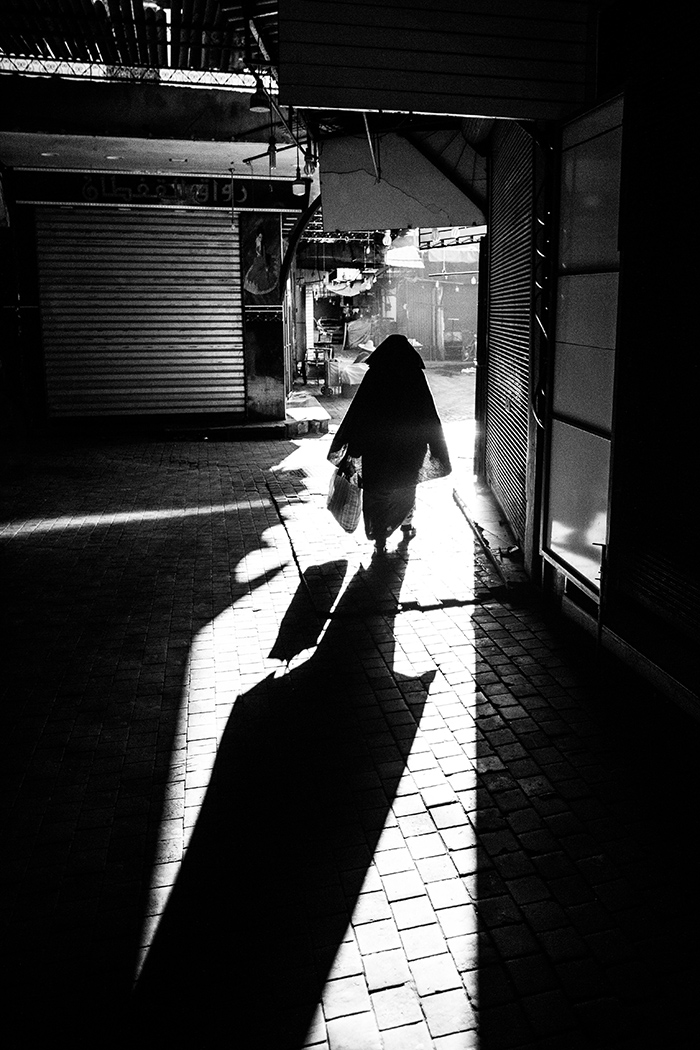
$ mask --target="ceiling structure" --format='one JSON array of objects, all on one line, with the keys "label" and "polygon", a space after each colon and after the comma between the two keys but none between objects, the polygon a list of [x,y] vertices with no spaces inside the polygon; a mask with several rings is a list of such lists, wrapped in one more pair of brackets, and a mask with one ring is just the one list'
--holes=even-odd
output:
[{"label": "ceiling structure", "polygon": [[[0,15],[0,163],[6,167],[166,173],[219,174],[294,179],[299,163],[303,174],[312,180],[311,198],[318,193],[318,146],[330,139],[370,134],[366,113],[315,110],[300,112],[277,103],[278,11],[281,0],[61,0],[4,0]],[[484,143],[493,121],[469,118],[371,113],[372,136],[400,134],[455,185],[483,205],[485,197]],[[328,236],[319,208],[304,236],[321,240]],[[257,86],[265,91],[268,112],[250,112],[250,99]],[[481,174],[475,177],[474,157],[480,158]]]},{"label": "ceiling structure", "polygon": [[96,0],[66,0],[60,4],[53,0],[5,0],[0,25],[0,50],[4,55],[55,62],[95,63],[134,70],[173,70],[227,74],[257,71],[274,74],[273,59],[277,52],[277,24],[278,0]]},{"label": "ceiling structure", "polygon": [[[306,135],[295,114],[283,113],[275,105],[273,56],[276,48],[277,0],[256,0],[234,3],[229,0],[67,0],[59,5],[53,0],[4,0],[0,14],[0,93],[11,96],[2,108],[0,161],[6,165],[75,168],[83,166],[116,170],[119,164],[166,173],[178,169],[199,174],[226,173],[233,167],[242,175],[295,177],[296,147]],[[258,80],[267,92],[268,113],[250,113],[249,101]],[[252,147],[274,139],[277,171],[270,172],[269,152]],[[124,117],[115,142],[110,141],[110,126],[117,123],[117,113]]]}]

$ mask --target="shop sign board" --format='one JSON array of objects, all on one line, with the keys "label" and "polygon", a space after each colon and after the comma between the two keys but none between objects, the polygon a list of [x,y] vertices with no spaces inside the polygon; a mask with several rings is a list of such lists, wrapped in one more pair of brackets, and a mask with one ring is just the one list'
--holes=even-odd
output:
[{"label": "shop sign board", "polygon": [[51,204],[135,207],[141,206],[198,209],[226,208],[234,211],[301,213],[308,204],[308,185],[304,196],[294,196],[291,181],[286,179],[239,178],[227,176],[180,176],[127,173],[72,172],[74,171],[15,170],[15,191],[18,204]]}]

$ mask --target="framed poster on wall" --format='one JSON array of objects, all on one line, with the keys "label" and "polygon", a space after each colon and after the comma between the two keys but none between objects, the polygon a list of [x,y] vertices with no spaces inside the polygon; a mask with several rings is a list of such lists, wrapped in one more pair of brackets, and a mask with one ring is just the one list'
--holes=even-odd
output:
[{"label": "framed poster on wall", "polygon": [[249,420],[268,420],[285,419],[283,289],[280,278],[282,241],[281,234],[281,216],[277,214],[249,212],[239,215],[239,231],[241,254],[241,282],[242,288],[247,415]]},{"label": "framed poster on wall", "polygon": [[281,258],[281,223],[279,214],[253,213],[240,214],[240,233],[243,299],[244,308],[268,306],[281,308],[283,291],[280,282]]}]

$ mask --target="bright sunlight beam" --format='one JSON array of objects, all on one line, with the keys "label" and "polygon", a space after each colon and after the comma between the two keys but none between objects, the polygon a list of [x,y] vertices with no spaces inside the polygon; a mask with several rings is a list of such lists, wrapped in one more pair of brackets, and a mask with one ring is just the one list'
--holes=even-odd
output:
[{"label": "bright sunlight beam", "polygon": [[201,507],[165,508],[154,510],[142,509],[124,512],[108,512],[97,514],[79,514],[60,516],[50,519],[28,519],[0,524],[0,539],[10,539],[24,536],[94,527],[105,527],[115,524],[140,524],[145,522],[201,516],[208,516],[219,513],[234,513],[240,510],[256,509],[271,506],[271,501],[261,498],[251,499]]}]

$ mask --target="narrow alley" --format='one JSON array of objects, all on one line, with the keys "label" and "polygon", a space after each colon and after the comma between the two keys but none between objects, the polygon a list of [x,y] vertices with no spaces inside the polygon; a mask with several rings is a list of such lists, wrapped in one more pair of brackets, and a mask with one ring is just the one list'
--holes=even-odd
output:
[{"label": "narrow alley", "polygon": [[374,561],[361,531],[347,537],[325,510],[328,436],[293,441],[55,444],[36,450],[2,492],[0,525],[5,652],[3,681],[3,875],[5,1046],[35,1048],[66,1039],[71,1046],[230,1047],[251,1050],[605,1050],[696,1046],[697,868],[691,845],[697,810],[698,726],[552,624],[528,587],[508,586],[477,542],[453,497],[451,478],[420,487],[415,541]]}]

